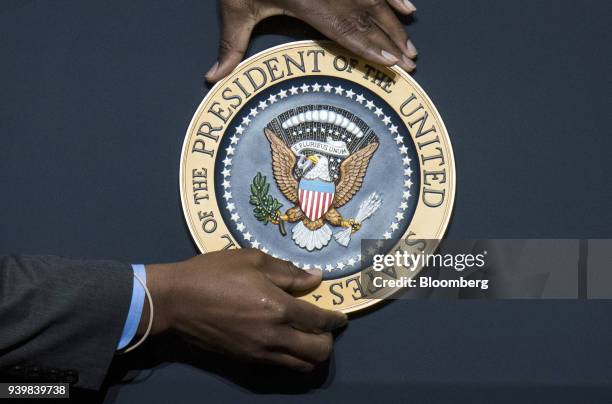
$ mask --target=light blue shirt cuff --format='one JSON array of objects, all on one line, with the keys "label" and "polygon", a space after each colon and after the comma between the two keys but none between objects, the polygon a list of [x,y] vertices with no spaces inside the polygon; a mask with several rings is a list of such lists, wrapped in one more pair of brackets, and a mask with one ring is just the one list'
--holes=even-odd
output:
[{"label": "light blue shirt cuff", "polygon": [[[137,331],[141,318],[145,297],[145,292],[143,287],[137,279],[133,276],[133,288],[130,306],[119,343],[118,342],[117,350],[125,348],[131,341],[134,337]],[[146,285],[146,273],[145,266],[140,264],[132,264],[133,273],[139,277]]]}]

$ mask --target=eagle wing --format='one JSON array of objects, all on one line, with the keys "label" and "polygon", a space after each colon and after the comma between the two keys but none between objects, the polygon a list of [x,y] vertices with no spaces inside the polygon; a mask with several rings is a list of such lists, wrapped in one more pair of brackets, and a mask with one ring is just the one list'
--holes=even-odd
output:
[{"label": "eagle wing", "polygon": [[369,144],[351,155],[343,161],[340,167],[340,181],[336,187],[333,205],[336,208],[340,207],[347,203],[358,192],[362,185],[365,174],[371,158],[378,147],[378,143],[374,142]]},{"label": "eagle wing", "polygon": [[292,171],[296,164],[297,160],[296,156],[292,151],[274,132],[265,127],[264,131],[270,145],[272,156],[272,165],[274,177],[277,185],[279,189],[290,202],[298,203],[297,191],[298,187],[298,183],[292,173]]}]

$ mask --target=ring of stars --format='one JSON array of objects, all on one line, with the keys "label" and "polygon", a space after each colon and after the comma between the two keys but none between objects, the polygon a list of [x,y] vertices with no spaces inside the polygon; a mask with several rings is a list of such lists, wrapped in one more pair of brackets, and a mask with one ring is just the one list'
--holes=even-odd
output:
[{"label": "ring of stars", "polygon": [[[233,198],[231,191],[231,180],[232,158],[240,138],[247,133],[247,129],[253,118],[280,99],[284,99],[294,95],[309,93],[331,93],[343,96],[356,102],[373,112],[388,129],[389,133],[393,137],[402,156],[403,172],[404,178],[402,196],[402,201],[391,223],[383,235],[383,239],[390,239],[396,231],[400,229],[400,222],[404,220],[409,200],[412,196],[411,189],[413,184],[411,178],[413,171],[410,166],[412,160],[408,156],[408,149],[403,138],[389,116],[384,115],[382,108],[376,106],[374,102],[363,95],[355,92],[351,89],[345,89],[339,85],[334,87],[327,83],[322,85],[318,83],[310,85],[305,83],[298,87],[293,86],[278,91],[258,103],[257,107],[250,109],[249,114],[242,118],[241,124],[235,128],[230,139],[230,145],[225,149],[227,156],[223,161],[224,167],[221,173],[224,179],[222,183],[224,190],[223,198],[226,202],[226,207],[230,214],[231,220],[244,239],[250,243],[251,247],[259,249],[263,252],[271,254],[274,258],[287,259],[272,252],[252,235],[246,228],[236,210],[235,204],[230,202]],[[329,272],[342,269],[360,264],[361,255],[359,254],[348,259],[324,265],[314,265],[314,267]],[[312,265],[293,261],[294,265],[306,269],[311,269]]]}]

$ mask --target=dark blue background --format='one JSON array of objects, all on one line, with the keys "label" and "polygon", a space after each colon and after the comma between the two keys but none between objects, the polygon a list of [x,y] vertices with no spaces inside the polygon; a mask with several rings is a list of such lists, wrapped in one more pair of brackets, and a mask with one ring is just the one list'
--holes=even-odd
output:
[{"label": "dark blue background", "polygon": [[[184,224],[178,193],[179,152],[188,122],[206,91],[202,74],[215,62],[218,24],[213,1],[3,1],[0,5],[0,248],[1,252],[44,253],[87,258],[110,258],[132,262],[174,261],[197,253]],[[514,237],[584,238],[611,237],[610,136],[610,1],[460,1],[422,0],[409,30],[420,53],[416,78],[435,102],[448,127],[455,151],[458,177],[456,207],[448,235],[455,238]],[[353,320],[338,340],[329,372],[302,378],[282,372],[264,372],[192,353],[185,356],[191,364],[163,364],[138,376],[143,382],[111,388],[106,399],[117,403],[181,401],[293,401],[349,399],[359,401],[397,400],[486,402],[547,401],[595,402],[610,397],[612,374],[612,306],[610,302],[567,301],[563,302],[397,301]],[[253,40],[249,54],[289,40],[311,38],[313,34],[292,22],[288,36],[281,24],[266,23]],[[309,390],[311,394],[278,395]]]}]

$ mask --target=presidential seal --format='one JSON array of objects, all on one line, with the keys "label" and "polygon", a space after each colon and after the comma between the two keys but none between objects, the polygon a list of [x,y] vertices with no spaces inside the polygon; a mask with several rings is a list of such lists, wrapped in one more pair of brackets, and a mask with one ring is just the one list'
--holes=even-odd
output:
[{"label": "presidential seal", "polygon": [[452,149],[444,124],[430,99],[411,77],[398,68],[388,68],[367,62],[330,42],[301,41],[269,49],[246,60],[228,77],[214,86],[199,106],[188,128],[182,152],[180,172],[180,190],[185,217],[194,240],[202,252],[238,248],[256,248],[275,257],[291,261],[300,268],[320,268],[324,274],[322,285],[300,297],[322,307],[350,312],[366,307],[389,296],[394,291],[376,289],[367,281],[371,263],[361,255],[364,240],[381,240],[386,249],[421,246],[421,250],[432,250],[436,246],[417,240],[440,240],[451,216],[455,190],[455,173]]}]

